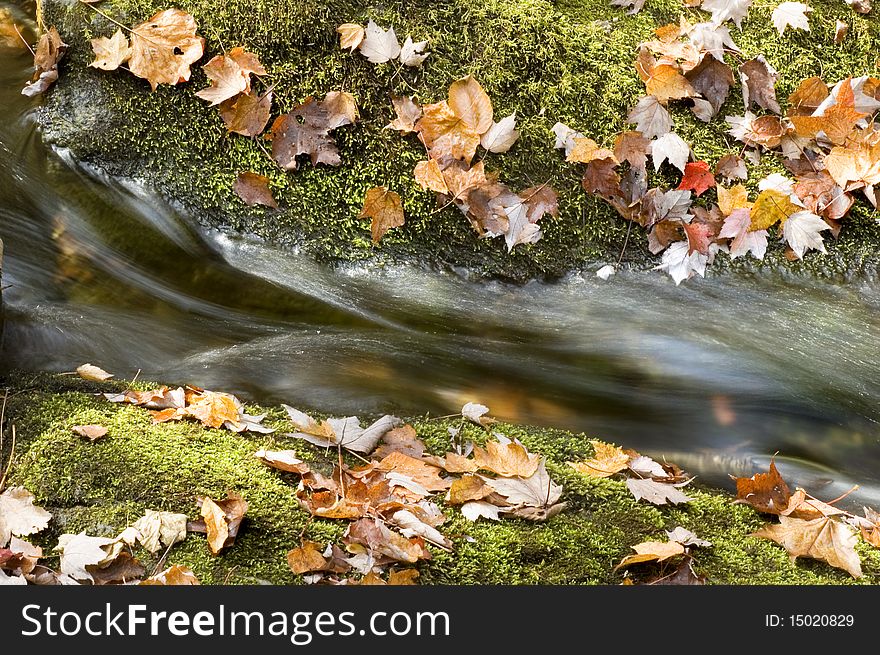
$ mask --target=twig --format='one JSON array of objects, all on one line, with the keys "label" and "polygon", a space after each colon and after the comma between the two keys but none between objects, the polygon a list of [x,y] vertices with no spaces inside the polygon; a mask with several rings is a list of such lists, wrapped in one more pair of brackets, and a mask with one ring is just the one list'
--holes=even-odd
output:
[{"label": "twig", "polygon": [[2,478],[0,478],[0,491],[5,487],[5,484],[12,466],[13,461],[15,452],[16,440],[16,432],[14,424],[12,427],[12,441],[9,458],[5,472],[3,474]]},{"label": "twig", "polygon": [[854,485],[853,487],[838,497],[832,500],[826,502],[826,504],[831,505],[840,501],[845,498],[852,493],[860,488],[860,485]]},{"label": "twig", "polygon": [[82,4],[86,6],[117,26],[157,46],[162,47],[162,44],[155,41],[145,36],[139,32],[119,22],[101,10],[95,7],[90,3],[85,0],[77,0]]},{"label": "twig", "polygon": [[13,23],[13,27],[21,40],[33,56],[37,56],[35,52],[28,43],[23,36],[19,30],[17,25]]},{"label": "twig", "polygon": [[617,262],[615,267],[619,267],[623,258],[628,242],[632,228],[633,221],[631,219],[628,223],[627,231],[624,243],[622,248]]}]

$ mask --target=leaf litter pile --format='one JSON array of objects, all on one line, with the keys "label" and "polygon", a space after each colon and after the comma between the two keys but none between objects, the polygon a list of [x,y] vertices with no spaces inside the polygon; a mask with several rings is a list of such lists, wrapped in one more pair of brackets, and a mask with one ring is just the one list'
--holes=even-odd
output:
[{"label": "leaf litter pile", "polygon": [[[458,511],[469,522],[514,520],[547,521],[566,511],[565,489],[550,477],[544,457],[498,431],[487,406],[468,402],[461,410],[459,427],[448,427],[449,449],[442,455],[432,454],[412,426],[388,414],[365,426],[357,417],[317,419],[286,404],[288,437],[303,441],[335,462],[328,475],[302,459],[300,450],[255,450],[254,457],[295,485],[297,502],[313,521],[343,521],[347,527],[339,540],[321,543],[304,538],[286,553],[289,569],[309,584],[417,584],[419,563],[432,559],[432,551],[454,551],[459,541],[473,539],[458,532],[444,534],[444,524]],[[24,486],[4,488],[5,474],[0,483],[0,585],[99,585],[114,584],[187,585],[200,584],[192,570],[180,565],[165,566],[175,547],[193,533],[205,534],[207,551],[214,557],[233,547],[245,524],[249,501],[233,491],[224,498],[194,497],[193,521],[184,513],[150,510],[114,537],[64,533],[50,553],[26,539],[45,530],[53,518]],[[801,489],[791,490],[772,461],[768,472],[736,479],[736,502],[777,518],[750,536],[778,542],[794,560],[799,557],[814,558],[861,578],[861,562],[855,548],[859,540],[880,549],[880,513],[867,507],[860,517],[816,498]],[[636,501],[658,506],[685,505],[693,500],[682,490],[694,480],[677,466],[599,441],[591,441],[593,457],[567,464],[585,478],[621,480]],[[151,412],[154,424],[188,420],[198,422],[204,429],[273,432],[261,424],[263,416],[249,416],[235,396],[191,387],[163,388],[100,394],[108,402],[135,405]],[[700,585],[707,579],[699,573],[699,551],[711,551],[713,544],[681,526],[666,532],[666,540],[641,542],[613,568],[625,571],[623,584],[633,584],[632,569],[655,573],[638,577],[640,584]],[[111,430],[99,425],[73,427],[74,432],[90,439],[114,438]],[[76,371],[84,379],[103,382],[114,376],[88,363]],[[478,427],[487,436],[482,446],[463,439],[462,429],[466,422]],[[161,558],[151,572],[136,558],[136,547]]]},{"label": "leaf litter pile", "polygon": [[[774,89],[779,74],[761,54],[748,58],[737,46],[729,26],[741,29],[752,0],[685,0],[685,6],[707,11],[709,20],[693,24],[686,19],[656,28],[655,38],[639,44],[633,72],[644,82],[645,92],[626,117],[635,129],[619,133],[612,144],[600,145],[576,129],[557,122],[549,136],[573,166],[581,165],[584,191],[609,203],[622,217],[646,229],[649,248],[676,284],[704,272],[718,254],[763,259],[773,238],[782,242],[788,259],[802,259],[809,250],[824,252],[826,235],[837,237],[858,195],[877,208],[876,184],[880,181],[880,131],[875,120],[880,104],[880,79],[864,76],[826,82],[817,76],[802,81],[783,109]],[[415,134],[427,152],[412,174],[420,187],[435,194],[440,208],[456,205],[480,238],[503,236],[508,250],[542,239],[541,218],[559,216],[558,196],[547,181],[516,192],[474,158],[479,147],[487,153],[506,153],[518,140],[515,112],[496,122],[489,96],[469,74],[451,83],[446,100],[424,103],[412,97],[390,97],[395,117],[386,127],[404,135]],[[346,91],[330,91],[321,101],[309,96],[289,112],[272,117],[272,77],[256,55],[239,46],[215,56],[202,66],[210,84],[195,94],[217,109],[229,133],[271,142],[270,159],[284,171],[297,171],[306,158],[314,165],[342,166],[342,157],[332,133],[359,120],[356,97]],[[204,56],[205,43],[192,16],[179,9],[166,9],[130,29],[85,0],[79,0],[118,27],[112,35],[92,38],[93,66],[105,71],[125,70],[147,81],[154,91],[159,84],[175,85],[189,81],[192,67]],[[378,66],[418,69],[430,61],[429,42],[407,37],[402,45],[392,27],[385,29],[371,20],[367,24],[347,23],[338,26],[339,47]],[[691,146],[675,132],[671,105],[689,109],[700,121],[718,123],[742,146],[712,162],[694,159]],[[370,220],[372,241],[377,244],[389,230],[405,225],[404,197],[379,182],[366,192],[360,218]],[[45,92],[58,77],[58,63],[67,47],[54,27],[43,35],[35,50],[34,78],[22,92],[30,96]],[[279,209],[266,176],[241,170],[232,189],[246,205]],[[775,7],[770,19],[782,38],[791,31],[810,31],[810,6],[800,2],[782,2]],[[752,180],[748,167],[760,164],[763,157],[772,157],[788,171]],[[744,113],[719,119],[719,113],[736,85],[741,89]],[[638,12],[646,0],[612,0],[611,4]],[[835,43],[845,40],[849,25],[838,20]],[[860,0],[850,3],[855,12],[869,13],[871,3]],[[604,265],[596,274],[605,280],[616,272],[616,265]],[[672,173],[682,176],[676,187],[663,185]]]}]

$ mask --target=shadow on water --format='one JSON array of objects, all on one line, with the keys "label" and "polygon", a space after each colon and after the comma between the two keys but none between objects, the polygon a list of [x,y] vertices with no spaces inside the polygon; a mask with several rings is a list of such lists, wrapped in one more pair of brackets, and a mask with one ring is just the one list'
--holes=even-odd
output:
[{"label": "shadow on water", "polygon": [[32,116],[39,106],[18,93],[32,68],[26,49],[0,48],[0,236],[7,246],[4,272],[6,319],[1,366],[67,371],[88,360],[120,375],[191,383],[234,392],[262,402],[283,402],[336,413],[450,414],[470,399],[485,403],[499,419],[578,430],[651,453],[677,453],[686,467],[720,485],[727,471],[750,475],[775,450],[793,458],[784,462],[793,477],[805,484],[835,481],[828,494],[851,478],[867,484],[859,498],[879,503],[871,484],[880,482],[880,347],[880,289],[867,283],[843,285],[770,276],[695,280],[677,288],[660,273],[621,273],[605,283],[586,273],[557,282],[516,286],[414,268],[324,267],[302,256],[237,236],[205,232],[134,180],[108,180],[74,162],[68,153],[49,151],[42,145]]}]

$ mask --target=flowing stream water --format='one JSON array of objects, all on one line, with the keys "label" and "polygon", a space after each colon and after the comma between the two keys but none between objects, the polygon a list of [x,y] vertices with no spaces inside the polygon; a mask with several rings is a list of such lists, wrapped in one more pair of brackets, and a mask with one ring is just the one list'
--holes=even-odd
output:
[{"label": "flowing stream water", "polygon": [[[28,50],[0,46],[0,233],[5,244],[4,283],[5,320],[0,367],[69,372],[87,360],[128,379],[139,370],[142,378],[204,386],[263,403],[281,402],[337,414],[452,414],[469,400],[485,403],[499,419],[576,430],[675,461],[713,484],[729,484],[726,472],[750,475],[778,450],[784,473],[828,501],[855,481],[863,485],[844,504],[880,503],[880,286],[875,282],[835,283],[771,275],[731,276],[694,280],[677,287],[661,272],[623,272],[604,282],[585,272],[556,282],[519,285],[474,281],[459,275],[409,267],[376,270],[368,265],[332,268],[249,239],[206,232],[141,185],[106,178],[42,144],[33,116],[39,103],[19,94],[32,71]],[[17,5],[0,5],[25,17]]]}]

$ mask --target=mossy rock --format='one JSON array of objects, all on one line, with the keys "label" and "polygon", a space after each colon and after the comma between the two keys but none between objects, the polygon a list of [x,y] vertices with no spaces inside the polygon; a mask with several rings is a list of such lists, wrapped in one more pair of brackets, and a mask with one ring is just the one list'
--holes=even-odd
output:
[{"label": "mossy rock", "polygon": [[[652,263],[643,229],[632,229],[606,205],[580,189],[578,168],[554,150],[551,126],[559,120],[606,144],[625,127],[626,112],[645,91],[633,66],[636,44],[651,38],[653,29],[685,15],[692,23],[707,20],[708,13],[682,7],[680,0],[650,0],[638,15],[628,15],[605,0],[416,0],[404,3],[367,3],[348,0],[183,0],[175,4],[194,15],[207,42],[207,57],[239,44],[261,56],[275,90],[274,114],[287,111],[307,97],[342,89],[356,95],[362,121],[336,132],[344,164],[337,168],[306,165],[289,174],[275,166],[260,140],[227,134],[217,111],[193,95],[207,81],[199,66],[188,83],[151,92],[147,83],[122,71],[106,72],[90,68],[89,38],[112,34],[117,26],[78,0],[42,0],[42,17],[46,25],[56,25],[71,47],[41,115],[45,138],[109,172],[147,182],[209,227],[254,235],[285,247],[299,247],[320,260],[410,261],[521,280],[619,259],[636,266]],[[414,95],[423,103],[443,99],[451,80],[472,73],[488,91],[499,117],[516,110],[523,136],[509,153],[486,156],[486,165],[516,190],[547,182],[560,192],[560,216],[543,218],[544,240],[507,252],[503,239],[479,239],[455,207],[438,211],[432,194],[419,189],[411,172],[425,152],[417,140],[383,128],[392,118],[391,94]],[[741,30],[733,33],[745,59],[762,53],[780,73],[776,91],[782,100],[805,78],[821,73],[829,83],[850,76],[879,75],[880,23],[874,15],[857,15],[841,0],[813,0],[809,32],[789,30],[781,37],[768,19],[773,3],[753,6]],[[829,244],[829,254],[810,253],[804,262],[787,262],[781,246],[772,247],[765,261],[720,257],[714,269],[771,267],[835,277],[876,272],[880,231],[869,204],[861,198],[847,218],[840,238]],[[430,40],[431,55],[422,69],[402,71],[392,64],[374,65],[361,56],[339,49],[336,25],[369,20],[395,27],[398,35]],[[735,88],[719,116],[709,124],[699,123],[685,107],[674,108],[675,130],[693,145],[695,155],[712,163],[738,148],[725,133],[724,115],[743,113],[741,94]],[[383,184],[403,195],[407,225],[388,233],[378,247],[371,244],[368,221],[357,219],[366,189]],[[231,190],[238,172],[251,170],[269,177],[281,211],[246,207]],[[98,8],[126,25],[134,24],[171,5],[160,0],[106,0]],[[752,169],[752,181],[781,168],[778,160],[770,155]],[[832,43],[838,18],[850,24],[850,34],[840,46]]]},{"label": "mossy rock", "polygon": [[[192,421],[154,425],[147,410],[108,403],[96,392],[122,388],[118,385],[100,385],[62,376],[15,374],[0,384],[10,387],[6,421],[16,426],[17,440],[9,485],[25,485],[55,517],[39,542],[49,550],[62,532],[87,531],[90,535],[114,536],[150,508],[198,515],[196,496],[224,497],[229,490],[239,492],[251,506],[235,544],[217,557],[211,557],[205,538],[194,534],[170,550],[164,565],[189,565],[205,584],[302,583],[286,566],[286,552],[306,538],[323,543],[340,538],[346,522],[312,519],[298,505],[295,494],[296,477],[265,467],[253,455],[259,448],[290,449],[329,474],[336,456],[283,434],[291,427],[280,408],[249,408],[254,412],[269,411],[266,423],[280,429],[274,435],[236,434],[223,430],[205,429]],[[541,524],[518,519],[469,523],[456,508],[444,507],[449,518],[441,530],[455,544],[451,553],[431,547],[433,559],[419,565],[422,584],[620,584],[625,572],[613,570],[634,544],[647,540],[667,540],[664,532],[680,525],[713,542],[711,547],[694,549],[694,569],[712,584],[872,584],[880,580],[880,551],[860,542],[858,548],[865,576],[858,580],[817,560],[792,561],[779,545],[750,536],[765,520],[749,507],[732,504],[730,495],[714,488],[688,487],[694,501],[677,507],[658,507],[635,501],[621,481],[588,479],[565,464],[593,453],[588,436],[558,430],[501,424],[496,429],[520,440],[532,451],[546,455],[548,471],[564,488],[565,511]],[[432,452],[445,453],[451,422],[423,417],[410,421]],[[108,436],[93,443],[72,435],[72,425],[99,423],[109,428]],[[659,573],[657,565],[643,565],[630,569],[631,578],[641,582]],[[464,426],[467,438],[480,441],[487,437],[477,426]],[[149,568],[157,563],[146,552],[138,552]],[[0,462],[9,457],[9,439]]]}]

